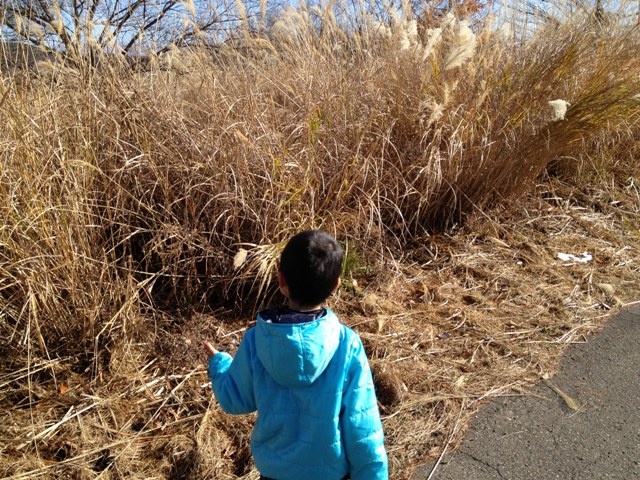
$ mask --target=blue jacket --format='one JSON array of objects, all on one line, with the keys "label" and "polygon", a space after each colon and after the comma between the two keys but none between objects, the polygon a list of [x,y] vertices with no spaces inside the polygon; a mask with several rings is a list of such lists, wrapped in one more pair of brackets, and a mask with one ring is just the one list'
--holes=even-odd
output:
[{"label": "blue jacket", "polygon": [[208,371],[216,397],[225,413],[244,414],[257,410],[258,414],[251,440],[251,447],[256,467],[262,475],[280,480],[339,480],[349,473],[352,480],[386,480],[388,476],[387,456],[384,448],[382,427],[369,365],[360,339],[351,329],[341,324],[334,313],[327,309],[327,316],[305,323],[274,323],[263,318],[264,312],[258,313],[257,324],[246,333],[234,358],[223,351],[210,358]]}]

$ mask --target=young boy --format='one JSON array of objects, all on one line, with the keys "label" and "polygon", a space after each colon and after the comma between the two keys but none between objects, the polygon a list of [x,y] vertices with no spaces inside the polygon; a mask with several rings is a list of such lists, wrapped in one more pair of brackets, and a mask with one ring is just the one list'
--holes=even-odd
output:
[{"label": "young boy", "polygon": [[255,463],[264,480],[386,480],[388,476],[387,456],[384,448],[382,428],[369,365],[360,339],[352,330],[339,322],[337,316],[322,304],[338,288],[343,256],[340,246],[332,236],[320,231],[304,231],[292,237],[281,254],[278,276],[280,290],[288,301],[288,306],[265,309],[257,314],[257,325],[246,332],[234,358],[204,342],[205,349],[209,355],[208,370],[215,396],[225,413],[246,414],[257,410],[258,414],[251,440],[251,448]]}]

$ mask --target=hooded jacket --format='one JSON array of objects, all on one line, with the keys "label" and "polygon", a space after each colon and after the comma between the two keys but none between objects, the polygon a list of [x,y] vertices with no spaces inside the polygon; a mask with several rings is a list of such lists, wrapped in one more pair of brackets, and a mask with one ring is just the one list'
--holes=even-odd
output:
[{"label": "hooded jacket", "polygon": [[352,480],[387,480],[388,469],[382,429],[370,368],[360,339],[351,329],[342,324],[331,310],[326,309],[326,315],[306,323],[275,323],[269,319],[269,310],[258,313],[257,324],[246,333],[234,358],[222,351],[210,358],[208,369],[214,393],[223,411],[234,414],[246,414],[257,410],[258,414],[251,440],[251,447],[256,467],[262,475],[280,480],[338,480],[349,474]]}]

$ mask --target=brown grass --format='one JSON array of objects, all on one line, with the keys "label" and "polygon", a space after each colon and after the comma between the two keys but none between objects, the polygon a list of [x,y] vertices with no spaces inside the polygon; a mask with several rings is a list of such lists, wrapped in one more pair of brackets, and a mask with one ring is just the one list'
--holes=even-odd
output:
[{"label": "brown grass", "polygon": [[[252,418],[225,416],[211,397],[198,346],[204,337],[232,352],[251,323],[256,306],[276,300],[272,276],[279,249],[292,233],[311,226],[335,233],[348,250],[343,287],[331,305],[363,338],[374,370],[394,478],[406,478],[415,464],[457,444],[472,413],[489,397],[518,392],[555,368],[563,348],[598,329],[612,311],[637,298],[639,209],[637,160],[640,78],[637,30],[620,24],[605,31],[578,17],[545,27],[525,42],[487,28],[477,33],[473,49],[465,26],[448,18],[439,37],[422,30],[415,37],[409,20],[354,34],[330,16],[320,17],[321,31],[294,17],[273,30],[271,39],[243,37],[243,47],[225,47],[215,52],[173,53],[171,58],[151,58],[144,72],[111,60],[97,67],[39,64],[37,74],[3,71],[0,76],[0,351],[5,359],[0,370],[0,475],[12,478],[256,478],[247,448]],[[592,253],[589,264],[563,265],[556,253]],[[552,121],[549,100],[568,100],[567,119]]]}]

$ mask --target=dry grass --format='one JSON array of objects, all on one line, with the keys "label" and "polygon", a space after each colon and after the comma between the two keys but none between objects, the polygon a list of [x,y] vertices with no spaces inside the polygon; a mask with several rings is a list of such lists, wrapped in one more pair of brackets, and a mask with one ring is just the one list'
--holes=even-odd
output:
[{"label": "dry grass", "polygon": [[[633,187],[587,196],[556,181],[541,188],[516,208],[488,212],[454,234],[444,234],[423,239],[428,247],[408,251],[395,277],[356,272],[357,287],[346,285],[334,303],[342,318],[360,333],[371,357],[395,479],[406,477],[417,463],[457,444],[472,413],[487,399],[497,395],[515,395],[555,369],[559,355],[570,343],[583,341],[624,303],[638,298],[637,234],[639,201]],[[2,454],[8,466],[4,475],[54,478],[68,476],[94,478],[98,472],[108,478],[256,478],[247,457],[251,418],[226,416],[212,400],[196,342],[206,337],[233,351],[251,320],[248,316],[231,322],[223,311],[178,316],[148,315],[143,321],[150,328],[134,340],[125,337],[113,342],[105,362],[93,377],[90,357],[61,357],[49,362],[40,359],[21,369],[8,365],[3,377],[5,429]],[[557,259],[557,252],[591,252],[594,258],[589,264],[567,265]],[[636,230],[627,227],[631,217]],[[15,350],[8,358],[16,362]]]},{"label": "dry grass", "polygon": [[[638,212],[637,190],[628,196],[622,189],[612,195],[591,191],[594,199],[554,181],[552,192],[549,184],[539,187],[539,195],[518,204],[524,210],[490,211],[491,218],[480,217],[455,234],[432,237],[427,244],[439,254],[425,257],[423,251],[417,250],[414,267],[404,266],[398,284],[392,284],[384,297],[398,299],[398,291],[404,294],[399,306],[391,304],[366,323],[372,334],[362,333],[374,354],[374,367],[397,380],[390,392],[398,392],[400,401],[387,405],[385,426],[392,455],[398,462],[396,471],[404,473],[427,452],[433,459],[450,443],[454,446],[461,439],[468,421],[484,400],[496,395],[526,394],[526,387],[554,373],[561,353],[572,343],[584,341],[624,304],[638,300],[637,233],[627,227],[628,211]],[[558,252],[580,253],[585,251],[593,254],[593,261],[585,264],[571,264],[557,259]],[[611,202],[620,202],[621,208],[611,207]]]},{"label": "dry grass", "polygon": [[[224,416],[211,397],[197,343],[205,337],[232,351],[252,321],[254,308],[274,298],[272,275],[279,249],[291,234],[309,226],[334,232],[348,249],[343,288],[331,306],[363,337],[374,369],[394,478],[405,478],[416,463],[457,444],[471,415],[487,397],[518,392],[554,368],[562,349],[597,329],[613,309],[637,298],[639,211],[637,152],[640,69],[637,30],[620,24],[604,31],[584,17],[545,26],[527,42],[490,27],[475,33],[451,16],[441,20],[440,31],[425,30],[409,18],[398,18],[386,25],[372,23],[357,34],[328,13],[318,15],[303,9],[289,12],[273,27],[270,38],[243,36],[243,46],[150,59],[145,71],[134,71],[112,59],[96,67],[40,64],[38,75],[3,71],[0,76],[0,352],[6,360],[0,368],[0,475],[12,478],[255,478],[247,447],[252,418]],[[556,253],[592,253],[589,264],[563,265]],[[564,119],[555,119],[548,102],[559,98],[570,103]]]}]

